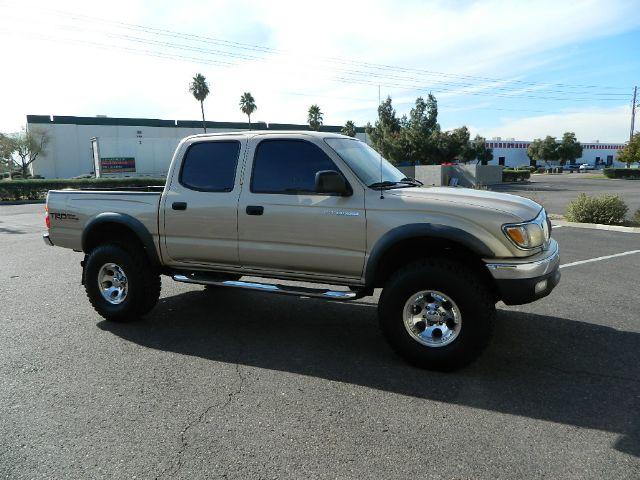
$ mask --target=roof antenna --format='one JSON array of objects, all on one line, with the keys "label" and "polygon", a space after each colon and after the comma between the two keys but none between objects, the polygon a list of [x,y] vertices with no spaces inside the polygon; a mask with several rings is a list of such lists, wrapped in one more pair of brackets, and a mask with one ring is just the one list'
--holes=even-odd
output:
[{"label": "roof antenna", "polygon": [[379,152],[380,164],[380,199],[384,199],[384,190],[382,185],[383,179],[383,162],[381,154]]},{"label": "roof antenna", "polygon": [[[380,163],[380,199],[384,199],[384,192],[382,184],[383,180],[383,163],[381,154],[378,152],[379,153]],[[379,109],[381,104],[380,85],[378,85],[378,99],[379,103],[378,110],[378,116],[379,114]]]}]

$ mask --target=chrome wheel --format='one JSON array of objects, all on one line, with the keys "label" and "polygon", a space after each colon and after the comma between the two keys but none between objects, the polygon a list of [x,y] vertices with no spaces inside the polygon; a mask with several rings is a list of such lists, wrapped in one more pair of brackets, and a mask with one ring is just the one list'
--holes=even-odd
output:
[{"label": "chrome wheel", "polygon": [[100,269],[98,275],[98,286],[101,294],[104,299],[111,304],[116,305],[122,303],[126,298],[128,291],[128,280],[122,268],[114,263],[106,263]]},{"label": "chrome wheel", "polygon": [[429,347],[441,347],[449,344],[457,338],[460,332],[462,324],[462,318],[459,308],[451,298],[441,292],[430,290],[425,290],[417,293],[410,297],[405,304],[403,312],[404,326],[413,339],[422,344]]}]

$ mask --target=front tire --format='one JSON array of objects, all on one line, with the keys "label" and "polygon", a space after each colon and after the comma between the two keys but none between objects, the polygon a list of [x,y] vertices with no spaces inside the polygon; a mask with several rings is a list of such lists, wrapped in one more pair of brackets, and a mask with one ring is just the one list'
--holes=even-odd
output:
[{"label": "front tire", "polygon": [[142,248],[127,247],[114,243],[97,246],[86,258],[84,276],[85,290],[92,306],[105,319],[117,322],[126,322],[138,319],[152,309],[156,304],[159,298],[161,289],[161,282],[160,275],[151,266]]},{"label": "front tire", "polygon": [[495,315],[495,296],[481,281],[476,273],[460,263],[440,258],[430,258],[409,265],[399,270],[389,279],[382,292],[379,304],[379,320],[382,331],[392,348],[408,362],[419,367],[434,370],[453,370],[469,363],[479,355],[491,337]]}]

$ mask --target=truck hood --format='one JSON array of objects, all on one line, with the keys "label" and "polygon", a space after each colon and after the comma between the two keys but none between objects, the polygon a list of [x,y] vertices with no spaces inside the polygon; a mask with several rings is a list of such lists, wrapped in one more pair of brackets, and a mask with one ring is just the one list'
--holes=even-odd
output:
[{"label": "truck hood", "polygon": [[386,191],[385,195],[393,194],[402,197],[433,202],[449,202],[460,206],[465,205],[490,209],[518,217],[523,221],[527,221],[536,217],[542,208],[538,203],[520,196],[489,191],[455,187],[431,187],[427,188],[405,188]]}]

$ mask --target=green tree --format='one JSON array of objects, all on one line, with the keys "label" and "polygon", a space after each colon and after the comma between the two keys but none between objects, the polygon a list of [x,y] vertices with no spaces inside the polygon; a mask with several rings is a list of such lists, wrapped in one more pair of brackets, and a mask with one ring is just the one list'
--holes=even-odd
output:
[{"label": "green tree", "polygon": [[565,132],[560,143],[557,148],[557,155],[560,161],[560,165],[564,165],[566,163],[574,163],[576,159],[581,158],[583,149],[581,145],[577,140],[574,132]]},{"label": "green tree", "polygon": [[487,165],[489,161],[493,160],[493,154],[492,149],[486,146],[486,139],[480,135],[476,135],[472,141],[472,145],[471,147],[474,154],[474,158],[478,161],[476,162],[483,165]]},{"label": "green tree", "polygon": [[527,149],[527,155],[530,160],[530,164],[533,166],[537,166],[537,162],[542,159],[541,153],[541,149],[542,139],[534,139],[531,143]]},{"label": "green tree", "polygon": [[350,137],[355,137],[356,135],[356,127],[353,121],[349,120],[345,123],[345,124],[343,128],[341,129],[341,133]]},{"label": "green tree", "polygon": [[15,154],[17,157],[17,165],[20,169],[22,174],[22,178],[26,178],[29,174],[29,166],[40,156],[46,156],[45,149],[49,140],[48,135],[44,132],[33,130],[24,130],[14,137],[15,147]]},{"label": "green tree", "polygon": [[11,172],[13,165],[13,155],[16,149],[16,143],[14,138],[8,135],[0,133],[0,167],[3,171],[7,171]]},{"label": "green tree", "polygon": [[437,130],[433,132],[431,139],[434,149],[431,157],[435,164],[439,164],[447,162],[451,162],[457,160],[465,163],[475,158],[475,153],[472,148],[470,141],[470,135],[466,125],[450,131],[443,131]]},{"label": "green tree", "polygon": [[203,103],[205,99],[206,99],[210,92],[209,86],[206,79],[202,74],[198,73],[193,78],[190,84],[189,89],[192,94],[196,100],[200,102],[201,108],[203,129],[206,134],[206,126],[204,110]]},{"label": "green tree", "polygon": [[249,128],[251,131],[251,116],[257,109],[254,98],[250,92],[245,92],[241,97],[239,105],[241,110],[244,114],[248,116]]},{"label": "green tree", "polygon": [[396,116],[396,112],[392,105],[391,97],[387,97],[387,99],[378,106],[378,119],[373,127],[369,122],[365,128],[366,133],[370,138],[375,149],[384,157],[396,165],[405,159],[398,155],[401,130],[401,122]]},{"label": "green tree", "polygon": [[308,122],[310,129],[315,131],[319,131],[323,123],[323,113],[318,105],[314,104],[309,108],[308,113]]},{"label": "green tree", "polygon": [[530,145],[527,150],[527,154],[533,162],[543,161],[548,165],[548,161],[554,161],[558,159],[558,144],[555,137],[548,136],[543,139],[535,139]]},{"label": "green tree", "polygon": [[456,152],[453,157],[461,162],[466,163],[476,158],[476,154],[470,140],[470,133],[466,125],[453,130],[451,133],[451,140],[453,143],[452,147]]},{"label": "green tree", "polygon": [[618,160],[627,164],[627,168],[631,168],[630,167],[632,163],[640,163],[640,131],[634,134],[629,143],[627,143],[623,149],[619,151]]},{"label": "green tree", "polygon": [[429,93],[426,103],[422,97],[417,98],[414,106],[411,110],[408,118],[403,117],[400,122],[402,134],[400,137],[400,145],[403,157],[403,161],[407,161],[412,165],[433,163],[432,158],[435,147],[432,140],[434,132],[439,131],[439,126],[437,122],[437,101],[433,95]]}]

